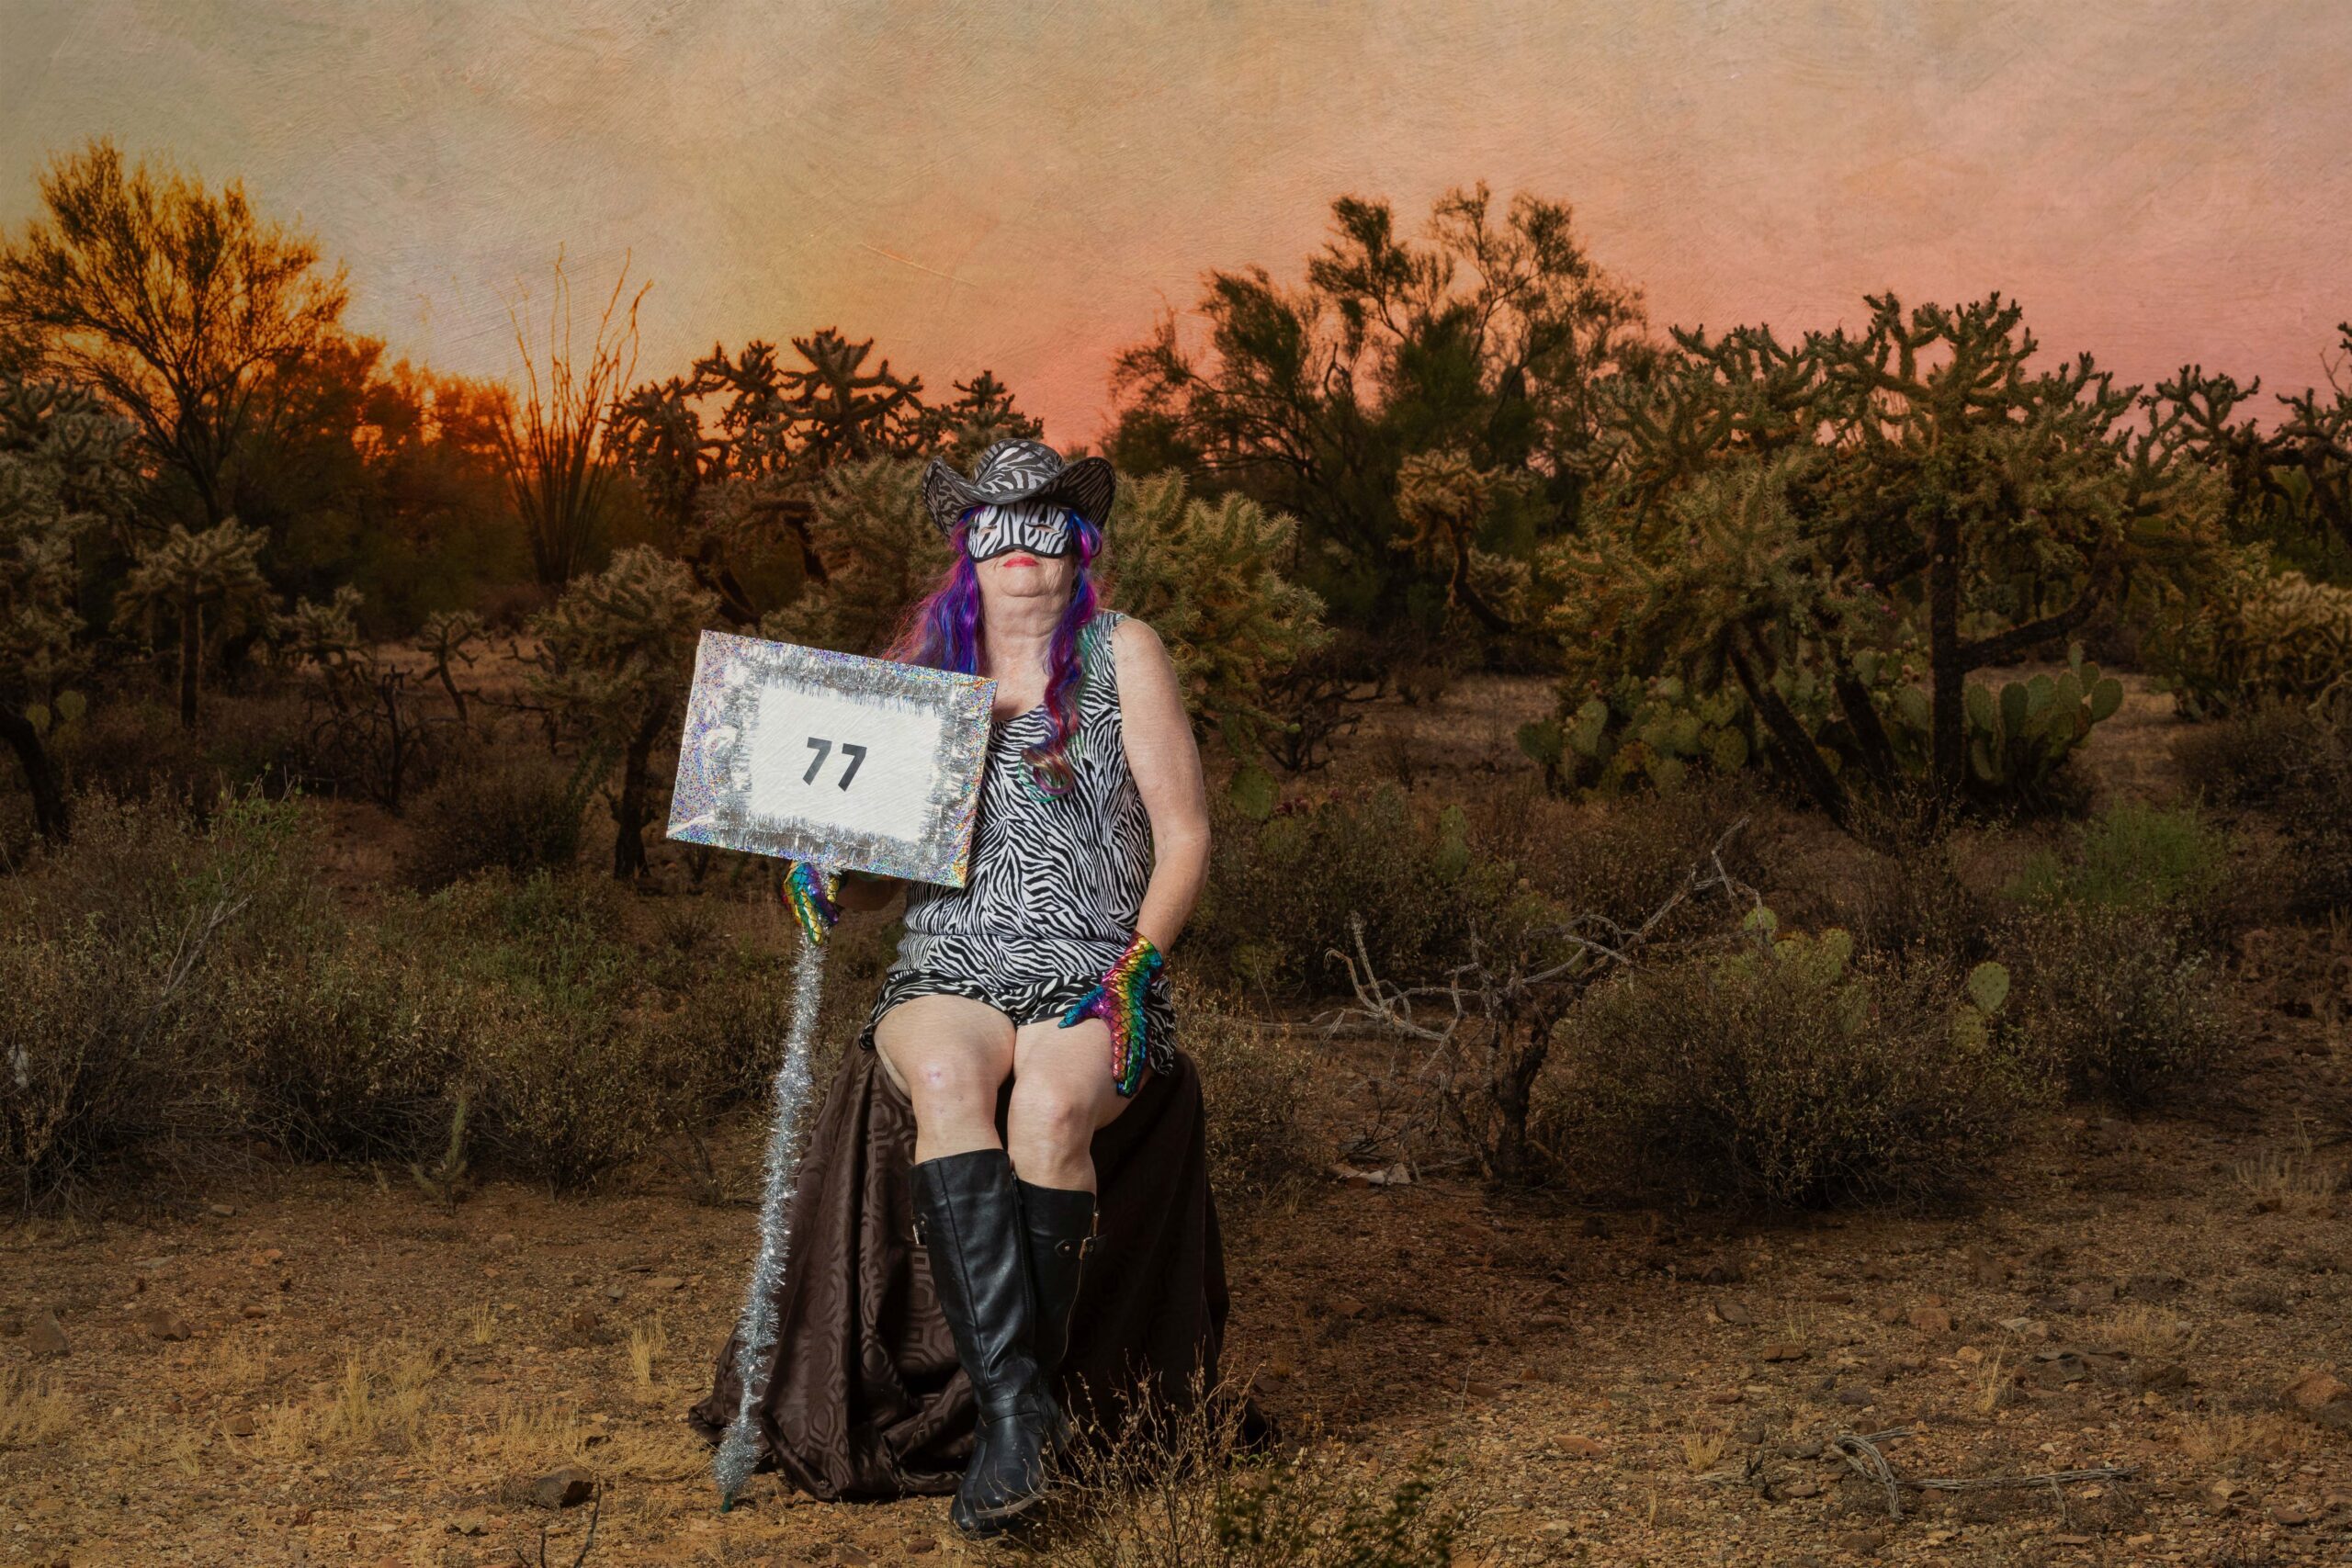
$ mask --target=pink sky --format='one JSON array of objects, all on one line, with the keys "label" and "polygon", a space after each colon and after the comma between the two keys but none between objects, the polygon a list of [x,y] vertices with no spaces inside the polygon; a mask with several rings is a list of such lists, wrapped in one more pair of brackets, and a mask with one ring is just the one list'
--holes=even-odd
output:
[{"label": "pink sky", "polygon": [[1109,357],[1168,307],[1190,308],[1204,271],[1257,264],[1295,283],[1339,193],[1386,197],[1414,229],[1445,186],[1476,181],[1571,202],[1593,254],[1642,288],[1659,322],[1770,321],[1787,332],[1858,319],[1865,289],[1950,301],[1999,288],[2022,299],[2041,341],[2146,380],[2193,358],[2283,389],[2316,381],[2352,298],[2341,276],[2352,243],[2352,7],[2340,5],[1738,3],[1322,5],[1286,0],[924,6],[811,0],[183,5],[171,0],[0,0],[0,220],[13,231],[35,209],[34,175],[50,152],[108,132],[130,152],[164,152],[213,182],[235,175],[266,211],[300,222],[351,267],[354,325],[437,367],[503,376],[515,367],[507,302],[543,292],[559,245],[581,295],[601,303],[623,259],[655,286],[643,306],[639,377],[682,372],[693,354],[835,326],[937,389],[991,367],[1065,444],[1100,434]]}]

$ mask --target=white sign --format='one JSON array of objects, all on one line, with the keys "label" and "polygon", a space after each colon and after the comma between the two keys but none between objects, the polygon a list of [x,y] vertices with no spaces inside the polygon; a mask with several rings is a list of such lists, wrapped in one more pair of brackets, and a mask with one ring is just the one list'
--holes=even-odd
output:
[{"label": "white sign", "polygon": [[964,883],[994,698],[993,680],[707,630],[699,641],[667,832],[672,839],[955,886]]}]

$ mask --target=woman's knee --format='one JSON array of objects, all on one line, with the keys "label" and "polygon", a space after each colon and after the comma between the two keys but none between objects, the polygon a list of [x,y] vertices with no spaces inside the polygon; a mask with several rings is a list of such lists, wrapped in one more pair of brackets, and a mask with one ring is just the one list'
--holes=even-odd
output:
[{"label": "woman's knee", "polygon": [[910,1100],[920,1119],[942,1116],[972,1117],[991,1121],[1001,1077],[993,1079],[972,1060],[935,1055],[897,1064]]},{"label": "woman's knee", "polygon": [[1008,1111],[1008,1135],[1011,1143],[1065,1150],[1082,1150],[1091,1144],[1099,1118],[1093,1099],[1068,1085],[1050,1079],[1023,1079],[1016,1077]]}]

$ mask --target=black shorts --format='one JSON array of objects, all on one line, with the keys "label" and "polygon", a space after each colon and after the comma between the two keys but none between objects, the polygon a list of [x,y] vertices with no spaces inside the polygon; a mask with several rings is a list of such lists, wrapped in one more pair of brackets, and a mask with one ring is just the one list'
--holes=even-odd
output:
[{"label": "black shorts", "polygon": [[[1099,984],[1103,973],[1124,950],[1123,944],[1075,943],[1063,939],[1035,943],[982,942],[974,939],[942,937],[920,944],[920,956],[910,961],[904,951],[886,974],[858,1044],[871,1050],[876,1026],[888,1010],[917,996],[946,994],[979,1000],[1006,1015],[1015,1026],[1058,1020]],[[1146,1064],[1156,1074],[1172,1070],[1176,1020],[1163,973],[1155,973],[1145,992]]]}]

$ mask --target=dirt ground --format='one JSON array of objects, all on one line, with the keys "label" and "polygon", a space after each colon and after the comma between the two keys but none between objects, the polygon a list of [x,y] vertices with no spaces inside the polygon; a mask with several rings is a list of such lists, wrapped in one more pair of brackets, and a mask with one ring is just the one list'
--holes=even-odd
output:
[{"label": "dirt ground", "polygon": [[[2238,1057],[2190,1100],[2131,1122],[2083,1111],[2049,1122],[1973,1211],[1736,1226],[1497,1197],[1440,1173],[1396,1187],[1323,1180],[1283,1208],[1226,1211],[1235,1310],[1227,1359],[1291,1431],[1322,1423],[1367,1464],[1397,1477],[1419,1453],[1457,1458],[1480,1514],[1456,1561],[1475,1564],[2271,1564],[2352,1562],[2352,1242],[2342,1169],[2352,1152],[2352,926],[2250,934],[2236,967],[2249,1023]],[[748,1207],[698,1205],[662,1184],[580,1200],[494,1183],[445,1214],[405,1182],[256,1162],[247,1174],[121,1215],[30,1223],[0,1232],[0,1564],[516,1564],[574,1560],[590,1509],[542,1506],[570,1464],[601,1488],[593,1563],[941,1562],[965,1559],[939,1498],[828,1506],[755,1480],[746,1506],[717,1512],[704,1448],[681,1423],[734,1313],[753,1234]],[[1363,748],[1509,729],[1544,702],[1535,686],[1470,684],[1433,709],[1378,716]],[[2165,794],[2161,700],[2137,693],[2110,790]],[[760,1128],[751,1115],[728,1129],[718,1154],[747,1189]],[[1355,1113],[1342,1093],[1321,1109],[1338,1134]],[[1377,1047],[1342,1040],[1325,1048],[1360,1064]]]}]

